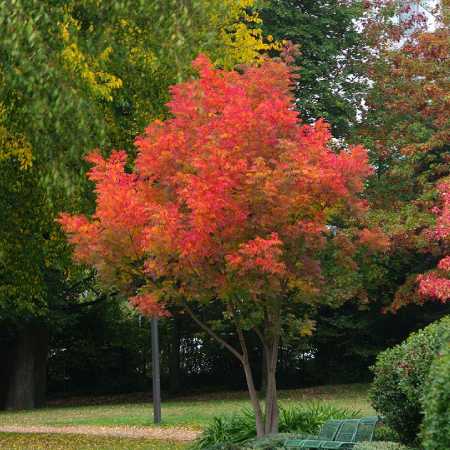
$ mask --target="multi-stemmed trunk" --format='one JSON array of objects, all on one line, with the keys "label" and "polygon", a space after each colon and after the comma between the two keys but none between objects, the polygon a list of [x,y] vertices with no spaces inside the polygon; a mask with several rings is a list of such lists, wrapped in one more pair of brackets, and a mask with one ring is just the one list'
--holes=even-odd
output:
[{"label": "multi-stemmed trunk", "polygon": [[261,407],[260,400],[254,384],[253,375],[247,352],[244,350],[244,357],[242,363],[246,377],[248,390],[252,406],[255,414],[257,436],[261,437],[265,435],[278,432],[278,406],[277,395],[276,372],[278,353],[278,345],[279,337],[273,340],[270,346],[265,347],[264,351],[266,364],[263,368],[267,382],[265,396],[265,404],[264,413]]},{"label": "multi-stemmed trunk", "polygon": [[238,335],[243,357],[241,361],[246,375],[247,385],[251,401],[255,414],[257,436],[261,437],[265,435],[278,432],[278,405],[277,396],[276,373],[281,326],[280,308],[278,302],[266,310],[265,314],[264,329],[264,333],[256,327],[254,330],[261,341],[263,348],[263,359],[265,363],[262,368],[266,380],[265,405],[264,414],[263,414],[257,393],[254,384],[252,370],[249,361],[245,337],[234,310],[230,308],[229,312],[234,314],[237,334]]},{"label": "multi-stemmed trunk", "polygon": [[241,349],[241,353],[222,338],[196,316],[188,305],[184,305],[186,310],[194,321],[204,330],[232,353],[241,362],[244,372],[251,404],[255,414],[256,428],[257,437],[261,437],[265,435],[278,432],[278,418],[279,414],[278,410],[276,376],[276,372],[278,359],[278,350],[281,330],[280,309],[276,306],[267,312],[264,327],[264,332],[256,328],[254,330],[260,339],[263,347],[263,359],[266,363],[262,365],[263,377],[266,381],[265,404],[264,412],[262,409],[259,396],[255,386],[252,368],[250,362],[245,336],[234,310],[230,307],[229,312],[234,319]]}]

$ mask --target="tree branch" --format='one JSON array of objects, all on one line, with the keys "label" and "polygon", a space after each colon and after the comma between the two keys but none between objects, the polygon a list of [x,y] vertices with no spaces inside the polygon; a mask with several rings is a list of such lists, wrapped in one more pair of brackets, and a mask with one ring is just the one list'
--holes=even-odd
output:
[{"label": "tree branch", "polygon": [[185,303],[184,306],[185,309],[197,325],[198,325],[212,337],[215,339],[226,348],[238,359],[243,363],[243,356],[232,346],[222,338],[209,327],[204,323],[195,315],[190,307]]},{"label": "tree branch", "polygon": [[240,342],[244,358],[248,359],[248,352],[244,335],[241,327],[239,323],[236,311],[234,307],[231,303],[227,303],[227,308],[229,313],[233,319],[238,337]]}]

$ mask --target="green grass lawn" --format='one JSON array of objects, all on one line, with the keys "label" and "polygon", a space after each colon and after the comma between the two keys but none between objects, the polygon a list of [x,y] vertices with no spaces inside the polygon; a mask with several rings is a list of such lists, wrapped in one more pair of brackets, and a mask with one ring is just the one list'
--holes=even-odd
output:
[{"label": "green grass lawn", "polygon": [[112,438],[100,436],[94,436],[59,434],[28,434],[6,433],[0,433],[0,449],[15,450],[88,450],[94,449],[109,450],[178,450],[187,448],[187,444],[181,444],[174,442],[164,442],[145,439],[123,438]]},{"label": "green grass lawn", "polygon": [[[54,426],[75,425],[90,425],[113,426],[117,425],[146,426],[152,426],[152,407],[150,403],[123,403],[115,404],[88,406],[66,406],[50,407],[38,410],[21,412],[0,412],[0,425],[50,425]],[[233,412],[249,405],[247,394],[243,392],[205,394],[163,401],[162,414],[164,426],[181,426],[200,429],[216,415]],[[282,405],[297,402],[326,401],[337,406],[360,410],[363,415],[369,415],[374,413],[368,402],[367,395],[368,386],[362,384],[327,386],[305,389],[280,391],[280,398]]]}]

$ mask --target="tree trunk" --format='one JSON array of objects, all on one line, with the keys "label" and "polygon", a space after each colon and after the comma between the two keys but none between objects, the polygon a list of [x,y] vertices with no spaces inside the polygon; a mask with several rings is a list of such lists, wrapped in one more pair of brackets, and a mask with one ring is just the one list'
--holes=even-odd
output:
[{"label": "tree trunk", "polygon": [[250,362],[248,354],[248,350],[245,337],[242,329],[240,326],[238,321],[234,315],[235,319],[236,331],[238,336],[242,352],[240,360],[243,366],[246,379],[247,383],[248,390],[251,402],[255,415],[256,429],[257,437],[261,437],[265,435],[264,428],[264,420],[262,411],[257,392],[254,384],[254,380]]},{"label": "tree trunk", "polygon": [[265,401],[265,434],[278,433],[278,419],[279,415],[277,397],[276,371],[278,358],[278,349],[279,337],[277,335],[272,337],[270,344],[266,349],[266,373],[267,383]]},{"label": "tree trunk", "polygon": [[278,408],[277,393],[276,373],[278,358],[281,328],[281,321],[279,304],[274,303],[266,312],[264,327],[264,332],[256,328],[255,330],[262,343],[264,355],[265,365],[264,369],[266,380],[265,405],[265,415],[264,434],[278,433],[279,412]]},{"label": "tree trunk", "polygon": [[0,344],[0,359],[3,363],[0,366],[0,410],[6,409],[6,404],[8,393],[9,382],[10,378],[11,364],[13,354],[12,349],[12,342],[10,338],[2,334]]},{"label": "tree trunk", "polygon": [[252,406],[255,413],[257,438],[265,435],[263,416],[261,407],[255,386],[251,367],[248,355],[248,351],[244,334],[241,326],[240,325],[232,305],[228,304],[229,309],[235,322],[236,330],[239,340],[242,352],[241,354],[232,346],[198,318],[187,304],[185,304],[185,309],[194,321],[205,331],[231,352],[241,363],[243,367],[247,383],[248,390]]},{"label": "tree trunk", "polygon": [[44,325],[36,324],[28,324],[23,327],[19,331],[12,348],[12,357],[10,361],[11,364],[9,372],[9,384],[6,397],[6,408],[11,410],[30,409],[43,406],[45,402],[46,390],[48,345],[48,329]]},{"label": "tree trunk", "polygon": [[246,352],[244,352],[244,356],[242,362],[247,383],[248,390],[252,406],[255,413],[257,437],[261,437],[265,435],[264,428],[264,424],[262,411],[257,392],[254,383],[253,376],[250,363]]}]

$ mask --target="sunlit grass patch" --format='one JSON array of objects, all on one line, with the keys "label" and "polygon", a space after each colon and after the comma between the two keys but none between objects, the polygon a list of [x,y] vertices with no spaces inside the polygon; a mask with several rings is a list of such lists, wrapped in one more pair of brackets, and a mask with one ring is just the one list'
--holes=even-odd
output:
[{"label": "sunlit grass patch", "polygon": [[[117,426],[121,425],[136,426],[153,426],[152,403],[130,403],[84,406],[65,406],[51,407],[32,411],[18,412],[0,412],[0,425],[49,425],[53,426],[82,425]],[[198,429],[202,428],[216,416],[240,411],[244,407],[250,407],[247,394],[243,392],[226,392],[182,397],[163,402],[162,412],[163,426],[180,426]],[[370,415],[374,413],[367,399],[367,392],[368,386],[363,384],[342,385],[280,391],[280,402],[284,405],[295,404],[306,402],[326,402],[338,407],[355,409],[360,410],[363,415]]]}]

